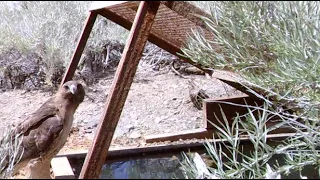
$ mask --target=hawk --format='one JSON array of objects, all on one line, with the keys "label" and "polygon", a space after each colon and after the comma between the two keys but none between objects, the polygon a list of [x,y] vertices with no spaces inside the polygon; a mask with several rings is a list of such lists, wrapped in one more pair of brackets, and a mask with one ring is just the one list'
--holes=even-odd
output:
[{"label": "hawk", "polygon": [[[69,81],[62,85],[54,96],[50,98],[37,110],[17,125],[13,131],[11,137],[18,136],[21,138],[21,144],[19,147],[19,151],[21,154],[19,161],[15,163],[13,175],[20,173],[22,173],[24,178],[50,178],[50,164],[51,160],[60,150],[64,145],[71,130],[74,114],[78,106],[84,99],[85,91],[81,83],[77,81]],[[26,172],[21,172],[22,169]]]}]

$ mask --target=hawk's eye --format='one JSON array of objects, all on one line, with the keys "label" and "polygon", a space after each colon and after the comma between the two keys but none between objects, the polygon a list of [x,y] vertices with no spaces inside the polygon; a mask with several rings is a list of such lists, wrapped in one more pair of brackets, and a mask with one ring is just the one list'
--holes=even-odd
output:
[{"label": "hawk's eye", "polygon": [[80,84],[79,84],[77,85],[77,89],[79,89],[83,86]]},{"label": "hawk's eye", "polygon": [[63,86],[65,90],[68,90],[70,88],[66,85]]}]

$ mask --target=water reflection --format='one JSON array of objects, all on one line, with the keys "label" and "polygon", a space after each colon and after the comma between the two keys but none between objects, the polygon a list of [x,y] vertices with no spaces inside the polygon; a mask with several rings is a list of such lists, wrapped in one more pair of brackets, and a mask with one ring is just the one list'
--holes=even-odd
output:
[{"label": "water reflection", "polygon": [[180,166],[178,159],[182,160],[180,155],[178,158],[174,156],[173,157],[151,158],[147,158],[124,161],[107,163],[102,167],[100,179],[150,179],[148,178],[157,179],[184,178],[182,174],[182,170],[179,168]]},{"label": "water reflection", "polygon": [[[180,179],[185,179],[180,168],[179,160],[181,161],[182,159],[180,155],[172,156],[167,155],[163,157],[141,157],[141,156],[126,160],[120,161],[110,161],[103,165],[101,172],[100,179],[173,179],[171,178]],[[310,165],[303,168],[301,174],[309,179],[319,179],[318,167]],[[69,161],[73,168],[74,166],[74,172],[77,179],[79,175],[84,161],[84,159],[74,159],[70,158]],[[268,164],[273,167],[275,164],[279,164],[281,166],[286,164],[285,157],[284,153],[283,154],[275,155],[270,159],[269,158]],[[281,174],[281,179],[291,179],[300,178],[300,174],[297,170],[287,175]],[[207,159],[203,155],[202,157],[205,162],[209,162],[211,158]],[[246,152],[249,153],[249,151]]]}]

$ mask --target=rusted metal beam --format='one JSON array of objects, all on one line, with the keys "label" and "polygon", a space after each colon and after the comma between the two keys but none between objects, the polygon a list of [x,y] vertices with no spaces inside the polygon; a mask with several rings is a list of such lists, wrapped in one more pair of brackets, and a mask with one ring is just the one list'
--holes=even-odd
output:
[{"label": "rusted metal beam", "polygon": [[93,11],[94,12],[89,12],[89,14],[85,23],[81,34],[75,51],[70,62],[67,70],[66,73],[65,73],[60,85],[61,86],[66,82],[72,79],[76,70],[78,64],[80,60],[82,54],[85,47],[90,34],[93,26],[95,22],[97,15],[97,13]]},{"label": "rusted metal beam", "polygon": [[[256,106],[256,104],[259,106],[263,105],[263,100],[246,95],[239,95],[237,96],[226,97],[211,99],[203,99],[204,124],[205,128],[210,129],[215,129],[213,125],[211,123],[218,125],[220,126],[219,121],[223,123],[224,123],[223,116],[222,112],[221,114],[220,106],[223,111],[225,116],[229,123],[230,124],[232,124],[232,118],[236,117],[238,112],[239,116],[246,114],[249,110],[245,107],[243,107],[235,105],[236,104],[242,105],[246,105],[246,102],[249,105]],[[233,103],[234,105],[230,104],[226,104],[229,103]],[[223,103],[226,102],[228,103]]]},{"label": "rusted metal beam", "polygon": [[[218,120],[222,123],[224,123],[223,115],[220,109],[221,108],[230,126],[234,118],[238,115],[243,119],[242,115],[248,114],[248,109],[245,105],[249,105],[253,107],[262,106],[265,101],[255,96],[243,95],[239,96],[235,96],[222,98],[212,99],[204,99],[203,102],[204,121],[204,125],[207,130],[213,130],[213,132],[216,132],[216,128],[212,124],[212,123],[221,127],[221,125]],[[268,128],[280,123],[280,117],[276,116],[272,116],[266,123],[266,127]],[[268,133],[286,133],[295,132],[294,128],[286,127],[282,127],[271,131]],[[262,113],[261,110],[256,110],[251,113],[259,120],[259,112]],[[251,111],[255,108],[249,108]],[[237,106],[241,104],[243,106]]]},{"label": "rusted metal beam", "polygon": [[204,128],[197,128],[199,129],[188,130],[175,133],[168,133],[153,135],[149,135],[145,137],[146,144],[147,143],[161,142],[168,141],[179,141],[180,139],[183,140],[196,138],[197,139],[204,139],[208,138],[209,139],[213,138],[213,132],[211,132]]},{"label": "rusted metal beam", "polygon": [[248,87],[247,89],[246,87],[235,80],[231,80],[226,78],[220,77],[218,78],[216,78],[223,82],[229,85],[242,92],[252,97],[256,97],[256,95],[255,94],[248,91]]},{"label": "rusted metal beam", "polygon": [[107,8],[103,8],[103,9],[96,10],[96,12],[100,15],[117,24],[123,27],[128,30],[130,30],[132,25],[132,22],[128,20],[122,16],[120,16],[120,15],[113,12]]},{"label": "rusted metal beam", "polygon": [[192,22],[206,30],[210,31],[210,30],[205,24],[203,20],[202,21],[200,17],[194,16],[196,15],[205,17],[210,18],[210,15],[194,5],[189,2],[183,1],[162,1],[160,2],[169,8],[174,11],[181,16],[182,16],[186,18]]},{"label": "rusted metal beam", "polygon": [[211,74],[212,73],[211,70],[208,70],[207,67],[204,67],[200,64],[194,61],[189,58],[184,57],[179,54],[184,54],[182,50],[178,47],[174,45],[167,40],[156,35],[151,33],[148,40],[154,44],[165,50],[174,55],[175,55],[184,61],[202,70],[207,73]]},{"label": "rusted metal beam", "polygon": [[155,18],[157,10],[158,10],[160,3],[159,1],[141,1],[136,15],[125,47],[113,81],[110,94],[107,99],[106,108],[101,119],[94,138],[93,142],[87,155],[79,177],[80,179],[87,178],[99,178],[101,169],[106,159],[108,151],[125,102],[134,77],[135,73],[149,34]]},{"label": "rusted metal beam", "polygon": [[[148,157],[154,155],[159,155],[163,156],[164,154],[173,153],[179,153],[186,150],[204,149],[203,142],[206,140],[204,140],[200,142],[186,143],[181,142],[181,143],[170,144],[160,145],[156,145],[141,147],[137,147],[115,148],[110,148],[108,152],[107,159],[107,161],[116,160],[116,161],[123,160],[133,159],[137,158],[138,159],[142,157],[147,155]],[[65,157],[78,159],[82,159],[86,157],[88,151],[86,150],[81,150],[83,151],[66,152],[63,154],[59,154],[54,158],[61,157]]]},{"label": "rusted metal beam", "polygon": [[[110,160],[114,160],[118,161],[124,159],[122,160],[134,159],[134,157],[139,158],[155,154],[159,154],[164,155],[161,153],[174,153],[183,151],[187,151],[189,149],[199,149],[204,148],[204,141],[222,143],[226,143],[229,141],[226,139],[216,139],[208,139],[195,142],[191,143],[178,142],[174,144],[158,145],[152,145],[144,147],[136,147],[114,148],[110,148],[107,157]],[[63,157],[67,157],[69,159],[80,159],[85,158],[88,152],[87,150],[80,150],[82,151],[76,150],[78,151],[70,151],[57,154],[55,158]],[[296,133],[283,133],[279,134],[267,134],[266,136],[268,144],[271,141],[276,141],[278,142],[289,137],[298,135]],[[250,139],[248,135],[240,136],[241,143],[249,142],[250,144]],[[303,133],[306,134],[308,133]]]}]

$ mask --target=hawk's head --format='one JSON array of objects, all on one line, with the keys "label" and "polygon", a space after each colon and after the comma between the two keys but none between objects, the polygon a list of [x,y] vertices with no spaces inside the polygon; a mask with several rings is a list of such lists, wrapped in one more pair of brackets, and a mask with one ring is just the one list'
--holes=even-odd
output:
[{"label": "hawk's head", "polygon": [[68,100],[74,103],[79,104],[84,100],[85,92],[83,85],[80,82],[76,81],[69,81],[65,83],[64,83],[62,87],[58,90],[58,96],[62,97],[63,99]]}]

